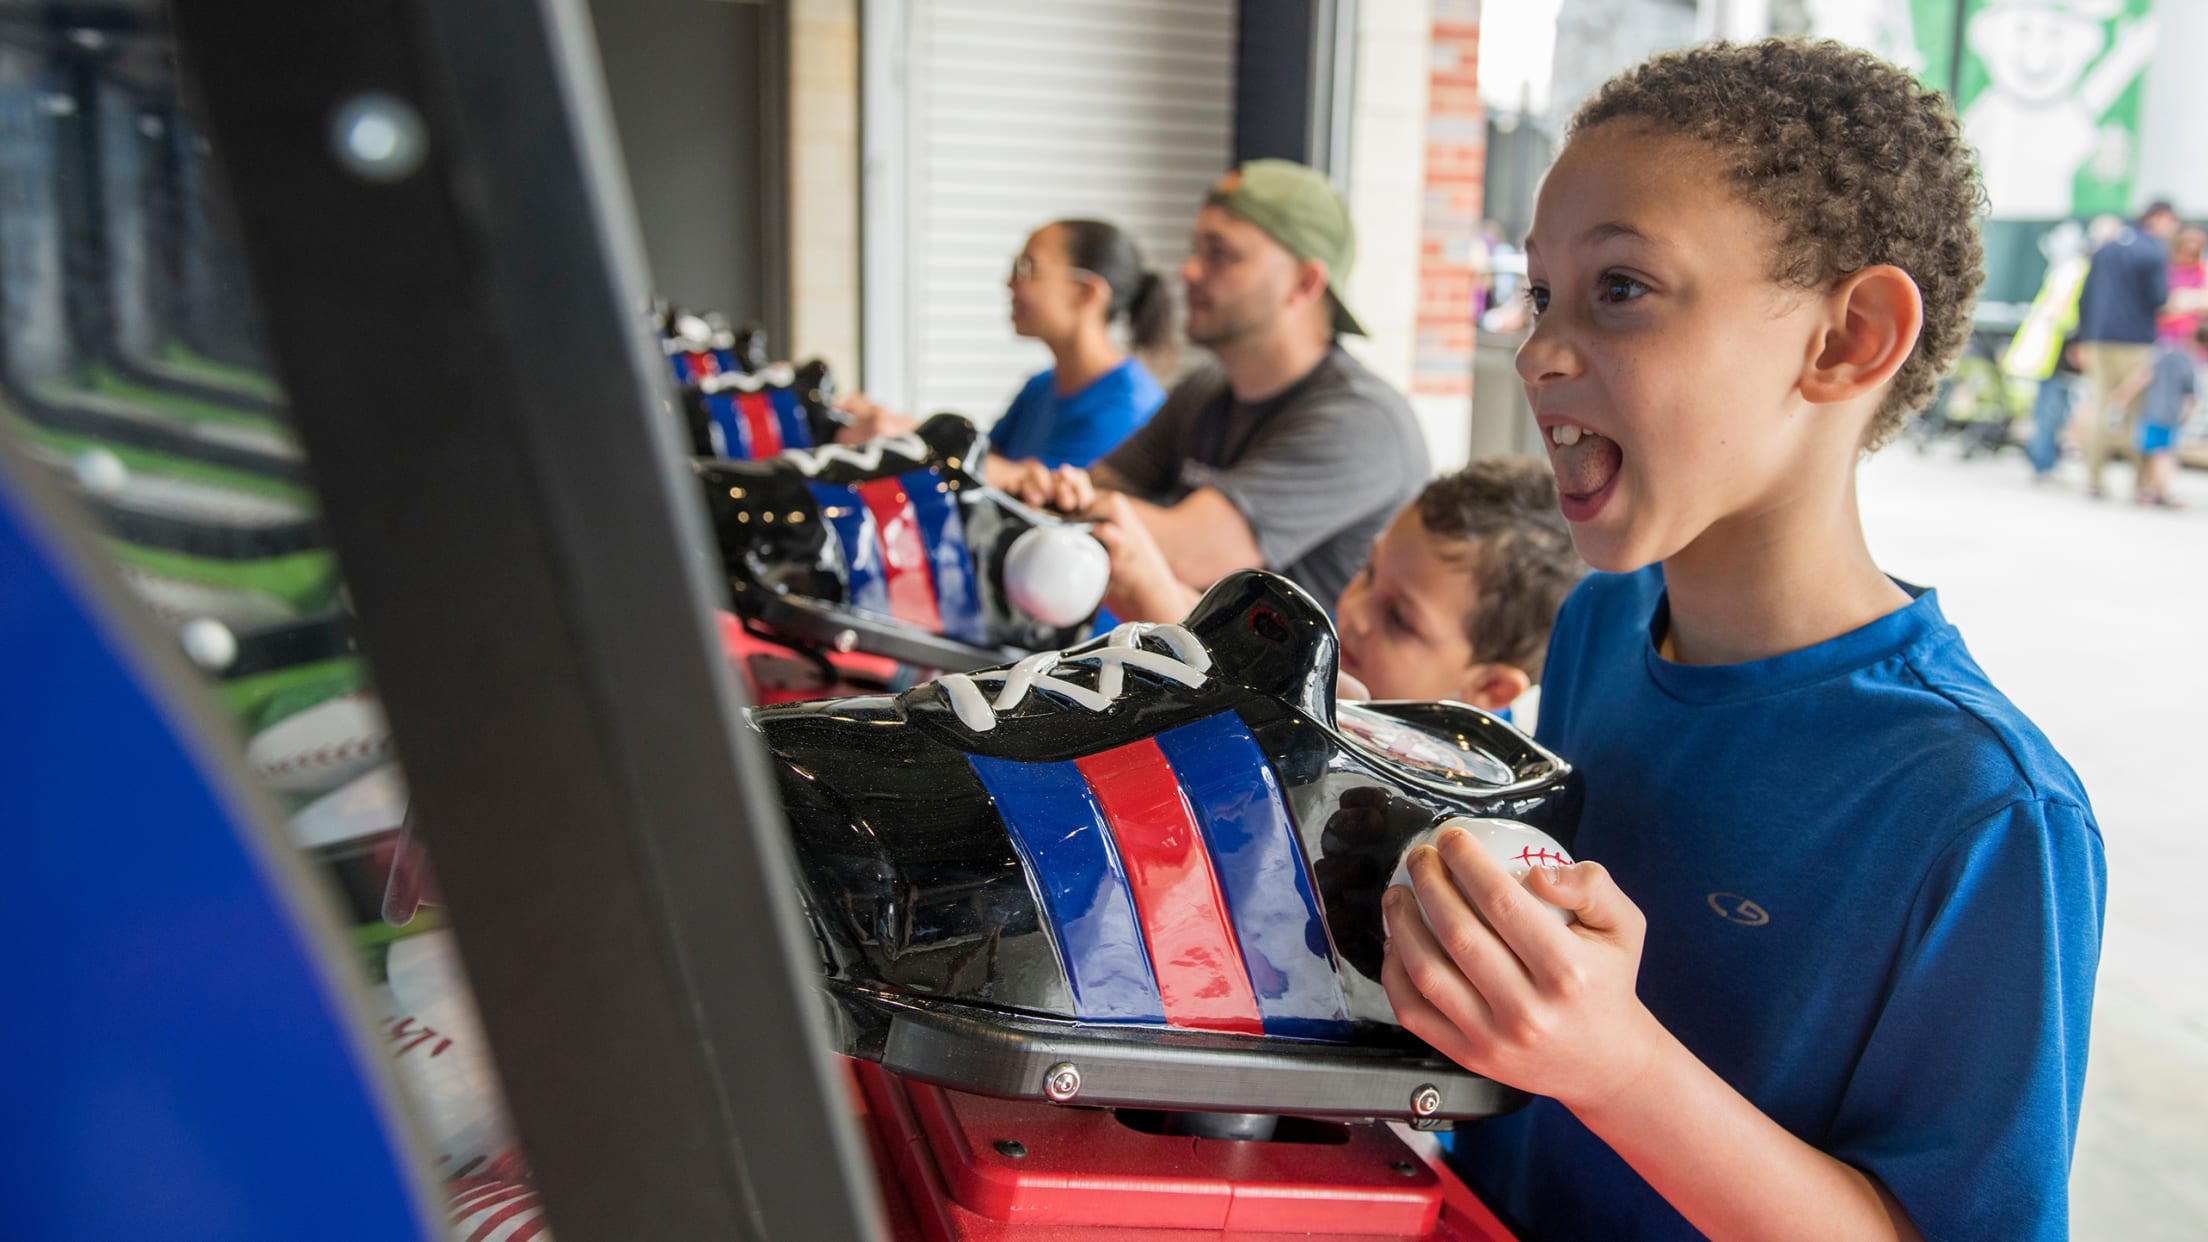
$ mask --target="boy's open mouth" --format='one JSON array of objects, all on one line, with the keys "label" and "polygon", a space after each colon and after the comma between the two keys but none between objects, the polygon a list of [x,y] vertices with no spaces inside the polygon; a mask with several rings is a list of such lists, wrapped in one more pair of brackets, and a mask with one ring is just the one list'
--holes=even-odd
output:
[{"label": "boy's open mouth", "polygon": [[1573,521],[1590,517],[1615,480],[1622,464],[1622,452],[1615,441],[1572,424],[1560,424],[1550,431],[1550,455],[1559,493],[1566,503],[1566,516]]}]

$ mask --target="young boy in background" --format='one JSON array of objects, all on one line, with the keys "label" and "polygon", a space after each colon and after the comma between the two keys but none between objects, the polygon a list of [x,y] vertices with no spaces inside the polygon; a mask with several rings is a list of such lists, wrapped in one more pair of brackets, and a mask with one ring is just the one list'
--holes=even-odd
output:
[{"label": "young boy in background", "polygon": [[1455,1136],[1456,1166],[1528,1238],[2062,1238],[2106,883],[2099,831],[2079,780],[2037,729],[1989,683],[1927,592],[1878,571],[1857,517],[1855,463],[1923,403],[1965,339],[1981,271],[1979,183],[1948,103],[1899,70],[1841,45],[1773,41],[1672,53],[1618,77],[1582,108],[1540,193],[1528,249],[1534,329],[1517,358],[1580,554],[1597,569],[1564,605],[1550,643],[1538,737],[1580,767],[1586,787],[1574,867],[1532,873],[1523,887],[1461,832],[1411,856],[1412,888],[1388,892],[1385,985],[1405,1026],[1468,1068],[1544,1098]]},{"label": "young boy in background", "polygon": [[1499,713],[1521,704],[1521,727],[1533,727],[1524,712],[1529,690],[1540,678],[1551,625],[1564,598],[1585,572],[1557,506],[1554,477],[1544,461],[1494,456],[1431,481],[1376,539],[1365,567],[1339,597],[1335,611],[1344,697],[1373,699],[1454,700]]},{"label": "young boy in background", "polygon": [[[1538,680],[1556,609],[1585,571],[1558,508],[1554,476],[1539,459],[1500,457],[1479,460],[1430,482],[1375,539],[1367,563],[1335,602],[1343,698],[1454,700],[1499,713],[1528,705],[1527,692]],[[1155,543],[1117,495],[1105,494],[1096,533],[1112,557],[1112,579],[1105,605],[1122,620],[1172,621],[1184,616],[1198,595],[1178,580]]]}]

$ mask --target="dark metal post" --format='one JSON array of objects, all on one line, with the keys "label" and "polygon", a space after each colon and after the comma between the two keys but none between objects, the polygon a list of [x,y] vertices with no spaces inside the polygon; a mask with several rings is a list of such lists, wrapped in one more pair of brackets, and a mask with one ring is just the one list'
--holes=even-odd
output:
[{"label": "dark metal post", "polygon": [[1355,45],[1355,0],[1243,0],[1237,21],[1234,162],[1260,158],[1290,158],[1329,173],[1339,185],[1346,177],[1348,109]]},{"label": "dark metal post", "polygon": [[[876,1236],[871,1176],[818,1027],[779,815],[711,631],[715,560],[639,313],[646,283],[580,0],[176,0],[184,47],[208,105],[216,155],[230,179],[257,292],[454,923],[521,1134],[562,1242],[634,1238],[854,1240]],[[336,125],[342,114],[366,119],[346,163]]]}]

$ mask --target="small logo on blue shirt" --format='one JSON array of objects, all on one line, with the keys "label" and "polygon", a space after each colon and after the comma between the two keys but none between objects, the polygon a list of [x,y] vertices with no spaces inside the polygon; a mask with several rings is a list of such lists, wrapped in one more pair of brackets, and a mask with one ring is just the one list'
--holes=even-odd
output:
[{"label": "small logo on blue shirt", "polygon": [[1707,903],[1714,912],[1731,922],[1748,927],[1759,927],[1767,924],[1770,920],[1768,913],[1757,903],[1740,895],[1726,892],[1713,892],[1706,897]]}]

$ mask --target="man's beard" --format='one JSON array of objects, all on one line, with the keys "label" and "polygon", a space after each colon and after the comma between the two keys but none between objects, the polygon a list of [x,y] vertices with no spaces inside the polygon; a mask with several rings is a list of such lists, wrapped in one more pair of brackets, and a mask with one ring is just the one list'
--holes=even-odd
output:
[{"label": "man's beard", "polygon": [[1245,313],[1237,314],[1234,309],[1214,304],[1201,323],[1192,315],[1187,326],[1186,335],[1191,343],[1206,348],[1215,348],[1249,335],[1260,326],[1254,317]]}]

